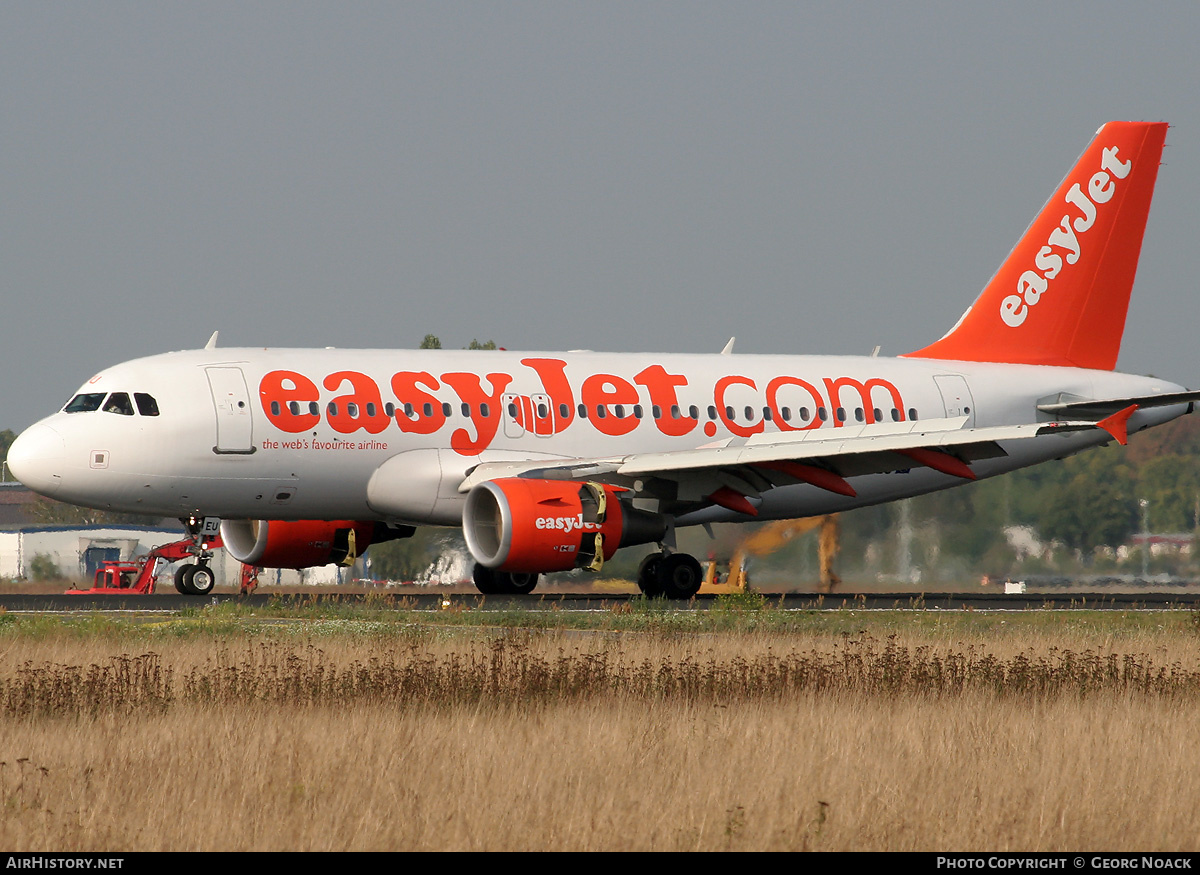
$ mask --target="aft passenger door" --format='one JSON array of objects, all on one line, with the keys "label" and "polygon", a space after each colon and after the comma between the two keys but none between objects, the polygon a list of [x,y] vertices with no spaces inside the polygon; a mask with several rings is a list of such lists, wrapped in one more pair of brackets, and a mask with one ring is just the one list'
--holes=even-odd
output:
[{"label": "aft passenger door", "polygon": [[946,417],[951,418],[961,416],[968,416],[966,428],[974,428],[976,420],[973,400],[967,383],[964,377],[957,375],[939,375],[934,378],[943,400]]}]

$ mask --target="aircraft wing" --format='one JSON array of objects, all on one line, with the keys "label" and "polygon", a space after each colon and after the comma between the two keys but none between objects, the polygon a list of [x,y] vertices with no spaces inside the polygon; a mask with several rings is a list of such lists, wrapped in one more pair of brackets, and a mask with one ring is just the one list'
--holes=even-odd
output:
[{"label": "aircraft wing", "polygon": [[1126,439],[1125,423],[1137,406],[1131,405],[1101,421],[1079,420],[972,428],[965,428],[968,417],[851,426],[757,435],[744,440],[730,439],[686,450],[630,454],[618,457],[572,460],[548,464],[544,461],[484,463],[471,470],[458,489],[465,492],[481,482],[506,477],[601,481],[632,490],[640,496],[665,498],[677,506],[717,504],[752,516],[757,512],[751,500],[775,486],[808,483],[841,495],[856,495],[847,478],[924,467],[967,479],[976,479],[969,465],[978,460],[1006,456],[1000,443],[1080,431],[1104,430],[1123,444]]}]

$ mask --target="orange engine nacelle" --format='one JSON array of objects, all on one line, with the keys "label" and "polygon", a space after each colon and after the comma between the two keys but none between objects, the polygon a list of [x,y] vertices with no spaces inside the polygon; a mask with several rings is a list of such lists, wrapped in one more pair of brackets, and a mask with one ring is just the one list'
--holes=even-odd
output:
[{"label": "orange engine nacelle", "polygon": [[661,516],[623,504],[619,499],[620,488],[589,482],[504,478],[476,485],[468,495],[463,514],[464,535],[472,555],[481,565],[502,571],[540,573],[582,568],[596,570],[621,547],[661,540],[667,527]]},{"label": "orange engine nacelle", "polygon": [[304,521],[222,520],[221,536],[226,548],[233,557],[244,564],[275,568],[303,568],[338,563],[350,564],[371,544],[376,523],[352,521]]}]

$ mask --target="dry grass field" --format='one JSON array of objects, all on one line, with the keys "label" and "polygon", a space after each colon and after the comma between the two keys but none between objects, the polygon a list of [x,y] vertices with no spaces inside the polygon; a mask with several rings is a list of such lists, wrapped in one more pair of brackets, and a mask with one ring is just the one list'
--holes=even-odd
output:
[{"label": "dry grass field", "polygon": [[1031,626],[985,635],[916,626],[904,633],[739,632],[512,632],[394,627],[368,635],[249,632],[239,636],[21,632],[0,628],[0,846],[12,850],[1192,850],[1199,844],[1200,748],[1193,735],[1200,718],[1200,640],[1186,620],[1165,631],[1066,633]]}]

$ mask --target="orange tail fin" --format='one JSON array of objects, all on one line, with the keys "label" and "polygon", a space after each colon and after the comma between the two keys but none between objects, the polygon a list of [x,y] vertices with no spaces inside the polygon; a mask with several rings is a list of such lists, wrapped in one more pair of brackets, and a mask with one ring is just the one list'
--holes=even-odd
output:
[{"label": "orange tail fin", "polygon": [[1068,366],[1112,370],[1116,363],[1148,213],[1168,124],[1162,123],[1112,122],[1105,124],[973,305],[943,338],[906,357]]}]

